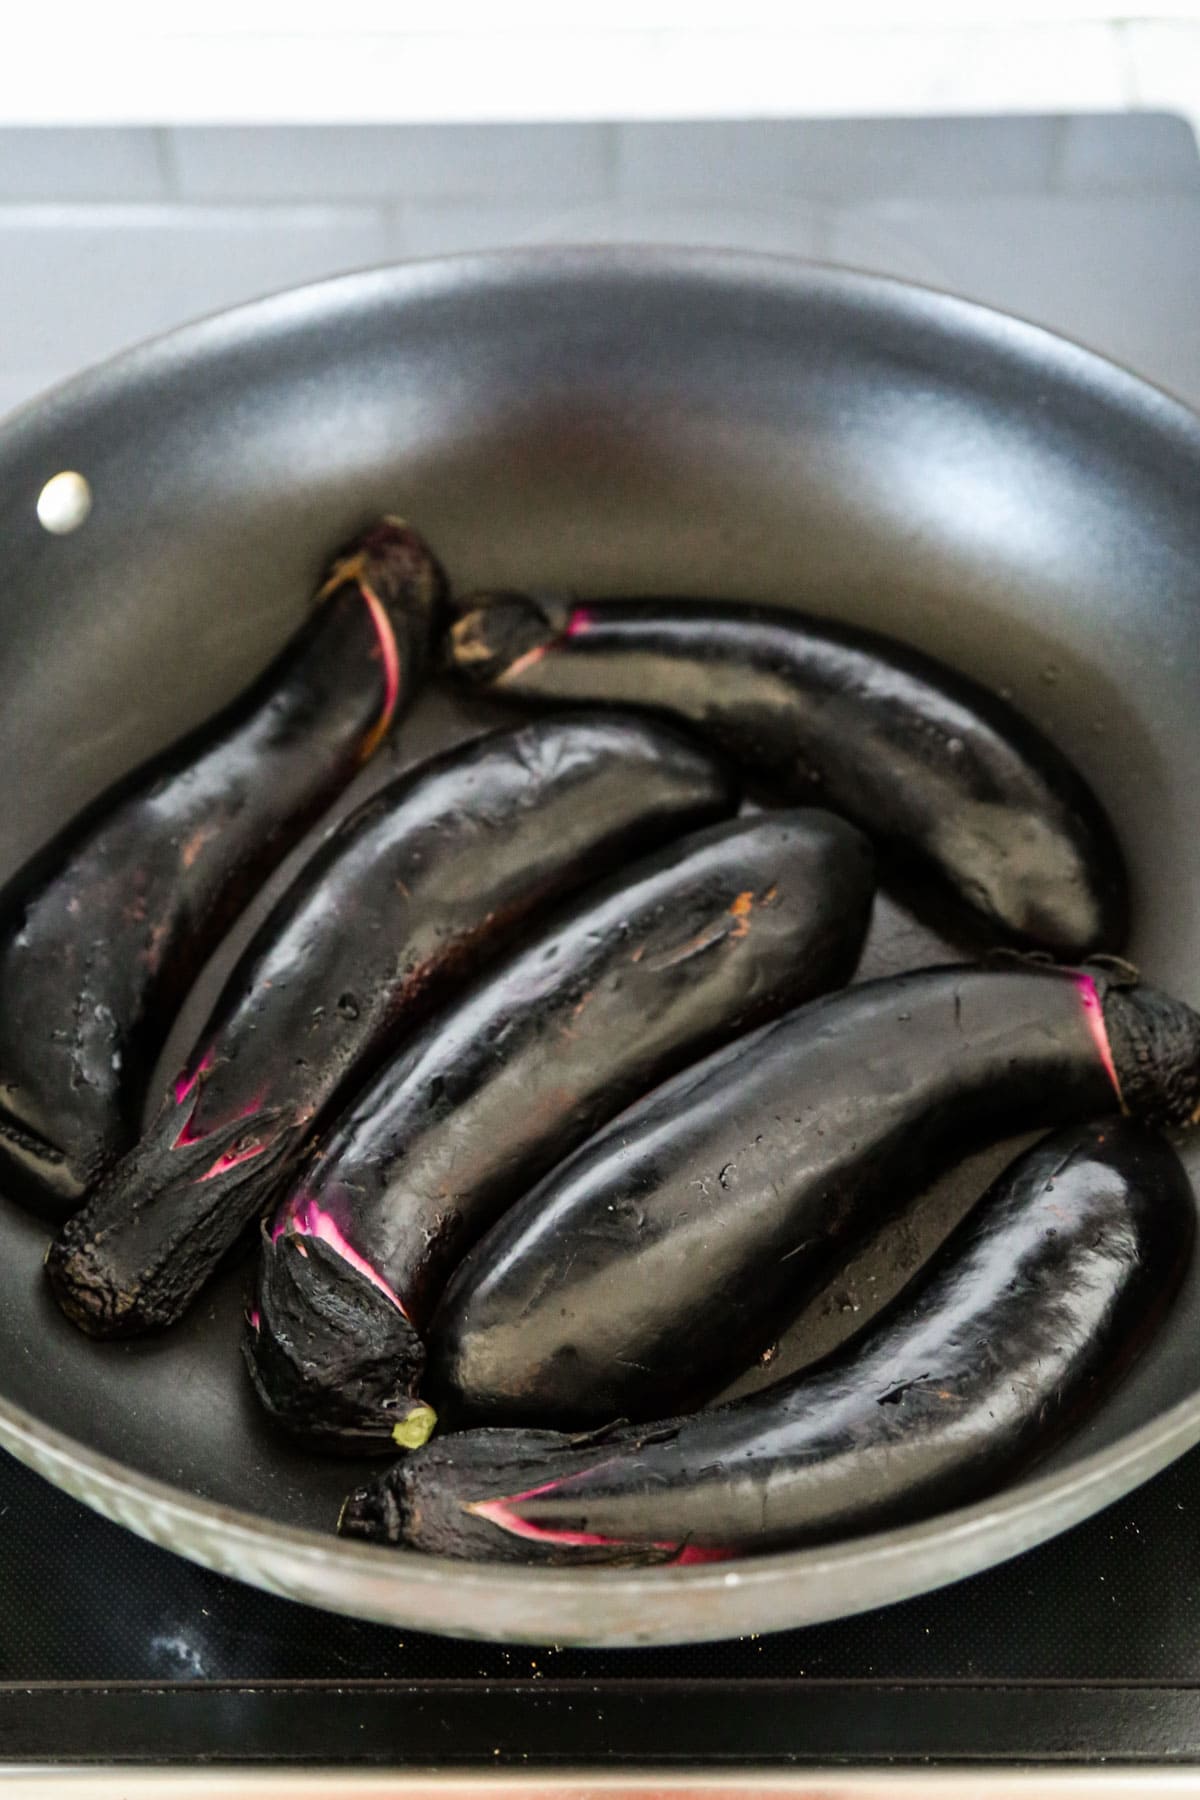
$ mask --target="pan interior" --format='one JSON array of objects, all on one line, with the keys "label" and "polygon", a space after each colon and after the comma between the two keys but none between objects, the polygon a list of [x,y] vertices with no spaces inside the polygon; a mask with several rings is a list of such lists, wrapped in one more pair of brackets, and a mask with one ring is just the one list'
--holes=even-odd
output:
[{"label": "pan interior", "polygon": [[[946,659],[1010,698],[1073,755],[1112,813],[1135,875],[1134,957],[1150,977],[1200,1003],[1200,836],[1192,826],[1200,780],[1196,608],[1200,563],[1200,436],[1181,409],[1116,371],[1041,334],[947,300],[884,283],[733,259],[565,253],[474,261],[353,278],[185,331],[79,384],[0,433],[0,764],[7,772],[0,875],[12,871],[91,795],[232,695],[296,625],[326,552],[380,510],[401,511],[430,535],[460,589],[488,583],[723,596],[795,605],[890,632]],[[356,1466],[297,1453],[262,1422],[241,1370],[238,1344],[247,1268],[235,1264],[182,1328],[163,1339],[119,1346],[86,1343],[58,1314],[40,1278],[46,1230],[0,1198],[0,1397],[140,1473],[279,1522],[330,1529]],[[1006,1151],[962,1172],[880,1240],[805,1318],[770,1373],[856,1327],[944,1232]],[[1129,1380],[1055,1460],[1065,1467],[1194,1394],[1200,1271],[1194,1272],[1164,1331]],[[365,783],[496,720],[497,713],[430,693]],[[867,957],[873,973],[947,953],[899,908],[882,906]],[[93,508],[80,530],[55,536],[38,524],[38,493],[62,469],[86,476]],[[254,914],[207,974],[186,1015],[195,1022]]]}]

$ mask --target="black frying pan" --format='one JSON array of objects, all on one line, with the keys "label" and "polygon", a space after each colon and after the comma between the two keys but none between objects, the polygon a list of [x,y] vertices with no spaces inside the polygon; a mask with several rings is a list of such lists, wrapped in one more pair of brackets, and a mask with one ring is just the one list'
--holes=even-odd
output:
[{"label": "black frying pan", "polygon": [[[1193,826],[1200,786],[1200,420],[1143,382],[1045,332],[955,300],[875,279],[766,259],[637,251],[568,251],[468,259],[354,276],[248,307],[174,334],[62,389],[0,430],[0,766],[5,771],[0,876],[7,875],[94,792],[213,709],[246,681],[296,623],[327,551],[381,510],[402,510],[430,535],[460,587],[511,584],[722,595],[795,604],[896,633],[1009,695],[1074,757],[1110,809],[1134,869],[1135,955],[1149,976],[1200,1003],[1200,835]],[[567,1643],[675,1641],[800,1624],[892,1600],[998,1561],[1099,1508],[1200,1438],[1200,1268],[1144,1362],[1076,1438],[1031,1478],[966,1511],[854,1542],[712,1567],[554,1572],[448,1564],[337,1542],[331,1528],[356,1466],[313,1460],[277,1439],[258,1416],[237,1353],[244,1270],[235,1268],[181,1329],[160,1341],[98,1345],[77,1336],[48,1298],[39,1274],[45,1229],[0,1200],[0,1442],[72,1493],[186,1555],[307,1601],[419,1628]],[[811,1311],[789,1347],[793,1358],[842,1336],[940,1236],[988,1171],[980,1163],[935,1194]],[[430,695],[370,780],[496,717]],[[88,478],[95,506],[80,530],[54,537],[38,521],[44,483],[68,468]],[[896,909],[883,909],[869,953],[873,970],[919,962],[940,948]]]}]

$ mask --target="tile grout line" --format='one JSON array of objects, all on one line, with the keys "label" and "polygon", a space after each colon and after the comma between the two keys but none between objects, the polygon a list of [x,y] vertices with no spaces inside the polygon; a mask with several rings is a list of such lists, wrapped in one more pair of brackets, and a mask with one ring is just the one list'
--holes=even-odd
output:
[{"label": "tile grout line", "polygon": [[1054,118],[1049,151],[1047,177],[1047,192],[1052,195],[1065,191],[1065,174],[1069,143],[1071,122],[1070,115],[1060,114]]},{"label": "tile grout line", "polygon": [[159,178],[162,184],[164,201],[171,204],[181,204],[183,198],[180,192],[179,172],[174,137],[174,128],[169,126],[152,127],[152,142]]}]

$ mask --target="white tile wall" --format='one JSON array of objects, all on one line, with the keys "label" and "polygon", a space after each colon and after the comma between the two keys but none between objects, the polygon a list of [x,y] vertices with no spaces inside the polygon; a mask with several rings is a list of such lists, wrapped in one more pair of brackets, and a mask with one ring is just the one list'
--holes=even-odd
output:
[{"label": "white tile wall", "polygon": [[[1078,278],[1073,300],[1073,333],[1084,342],[1103,343],[1107,353],[1137,366],[1147,340],[1169,346],[1175,340],[1192,366],[1196,327],[1195,300],[1191,285],[1200,220],[1200,196],[1192,195],[1144,196],[1133,210],[1117,196],[1082,201],[1074,196],[999,196],[930,205],[910,200],[881,201],[839,213],[828,252],[833,261],[879,266],[885,258],[872,255],[872,238],[886,233],[886,266],[897,275],[973,293],[986,288],[992,303],[1035,318],[1052,316],[1065,260]],[[1138,307],[1114,320],[1105,287],[1114,233],[1120,233],[1121,251],[1132,268],[1154,266],[1162,278],[1142,288]],[[1007,246],[1007,272],[994,253],[997,241]],[[1169,259],[1174,251],[1178,259],[1173,280]],[[1039,288],[1038,275],[1046,270],[1044,289]]]},{"label": "white tile wall", "polygon": [[1030,122],[1018,137],[1000,121],[942,122],[943,160],[931,165],[921,126],[907,120],[879,121],[867,135],[849,121],[725,121],[661,125],[628,123],[617,129],[617,191],[653,195],[683,194],[729,198],[793,192],[842,198],[909,191],[918,157],[922,192],[994,191],[1009,192],[1050,187],[1064,122],[1048,118]]},{"label": "white tile wall", "polygon": [[356,123],[720,117],[1071,108],[1122,105],[1153,90],[1189,111],[1200,111],[1193,34],[1200,26],[1200,0],[1163,0],[1142,19],[1101,0],[844,0],[840,8],[751,0],[730,9],[702,1],[689,9],[660,0],[645,10],[624,0],[548,6],[529,0],[500,9],[462,1],[432,11],[369,0],[332,7],[177,1],[148,22],[128,6],[57,0],[53,8],[18,8],[5,22],[0,71],[0,123]]},{"label": "white tile wall", "polygon": [[547,202],[478,199],[471,201],[404,205],[394,210],[391,222],[391,255],[396,258],[462,253],[507,245],[521,245],[533,242],[548,216]]},{"label": "white tile wall", "polygon": [[316,195],[333,199],[405,197],[425,201],[455,200],[488,192],[516,201],[552,197],[586,200],[608,192],[614,151],[614,127],[597,123],[509,130],[480,126],[329,127],[320,131],[280,126],[265,134],[252,128],[178,128],[168,135],[175,196],[187,200],[304,200]]},{"label": "white tile wall", "polygon": [[[1196,140],[1185,118],[1130,113],[1032,117],[1016,132],[1001,118],[941,117],[935,157],[921,119],[880,119],[865,133],[854,121],[768,120],[570,126],[385,127],[143,128],[108,131],[73,128],[0,129],[0,206],[82,201],[183,203],[178,219],[206,230],[207,208],[262,209],[273,233],[315,204],[336,206],[339,219],[363,221],[382,205],[452,240],[475,237],[472,212],[486,205],[514,229],[620,200],[710,202],[777,206],[782,195],[844,202],[920,191],[924,196],[1086,190],[1120,192],[1194,181]],[[126,226],[162,228],[170,221],[162,209],[128,214]],[[82,205],[75,214],[54,212],[52,224],[77,224],[98,216]],[[23,215],[32,228],[45,222],[31,210]]]},{"label": "white tile wall", "polygon": [[63,367],[64,345],[75,368],[103,357],[118,348],[171,327],[185,316],[195,317],[251,297],[337,271],[382,262],[390,255],[386,220],[378,210],[319,206],[268,209],[136,207],[0,206],[0,308],[4,367],[22,372],[46,371],[50,378]]},{"label": "white tile wall", "polygon": [[1159,191],[1169,184],[1190,190],[1196,177],[1197,135],[1185,116],[1158,116],[1152,136],[1145,131],[1146,119],[1134,112],[1125,116],[1133,129],[1115,133],[1112,119],[1083,115],[1062,121],[1052,187],[1065,192],[1104,190],[1114,194],[1137,192],[1152,184]]},{"label": "white tile wall", "polygon": [[[123,36],[243,38],[256,35],[355,36],[382,34],[410,37],[434,30],[462,37],[495,29],[496,0],[440,0],[436,10],[399,7],[394,0],[340,0],[334,16],[328,5],[295,0],[179,0],[153,11],[141,0],[106,0],[104,29]],[[506,0],[503,19],[508,29],[566,36],[604,31],[704,31],[738,27],[771,30],[786,25],[818,30],[835,10],[824,0],[740,0],[732,20],[727,0],[569,0]],[[1039,23],[1129,16],[1103,0],[841,0],[837,15],[846,25]],[[40,38],[65,29],[86,29],[95,19],[92,0],[58,0],[49,19],[30,8],[15,16],[8,28],[10,36]],[[1146,10],[1161,18],[1194,14],[1195,0],[1159,0]]]},{"label": "white tile wall", "polygon": [[1200,128],[1200,18],[1189,23],[1131,22],[1122,28],[1123,45],[1130,72],[1130,101],[1139,106],[1164,107],[1183,112]]},{"label": "white tile wall", "polygon": [[17,199],[24,201],[67,200],[149,201],[167,198],[168,182],[165,160],[165,135],[144,129],[88,129],[32,133],[27,130],[0,128],[0,202]]},{"label": "white tile wall", "polygon": [[1125,94],[1119,39],[1107,25],[1082,23],[1057,26],[1012,26],[977,29],[837,30],[818,33],[735,31],[664,35],[657,46],[645,105],[633,116],[710,117],[915,113],[1121,107]]},{"label": "white tile wall", "polygon": [[[1062,247],[1055,196],[1142,194],[1166,217],[1172,193],[1195,208],[1196,144],[1183,119],[1116,114],[1101,123],[1085,114],[1013,122],[945,119],[935,135],[911,118],[877,121],[866,132],[845,121],[792,121],[543,126],[324,128],[161,128],[0,130],[0,415],[75,369],[182,320],[273,289],[396,258],[515,244],[647,240],[771,250],[891,269],[937,284],[970,261],[948,256],[946,235],[1014,234],[1013,269],[1033,269]],[[1181,343],[1195,338],[1191,317],[1169,321]],[[1166,71],[1173,62],[1165,37],[1153,36]],[[1012,304],[1040,297],[1027,279]],[[1035,207],[1013,206],[1014,196],[1039,197]]]},{"label": "white tile wall", "polygon": [[[785,26],[819,31],[834,13],[846,26],[909,25],[1001,25],[1136,17],[1185,18],[1196,16],[1196,0],[1151,0],[1133,8],[1105,0],[842,0],[835,10],[827,0],[740,0],[734,15],[725,0],[554,0],[504,0],[504,26],[513,31],[566,36],[606,31],[686,33],[730,28],[774,30]],[[108,0],[98,20],[94,0],[57,0],[52,11],[24,7],[5,22],[8,41],[41,40],[87,30],[124,38],[208,36],[235,40],[258,35],[344,37],[383,34],[410,38],[436,32],[463,37],[493,31],[497,21],[496,0],[440,0],[436,9],[397,5],[395,0],[339,0],[336,9],[307,0],[172,0],[172,5],[153,9],[143,0]]]},{"label": "white tile wall", "polygon": [[479,202],[466,206],[400,208],[396,221],[396,255],[417,256],[505,246],[634,242],[722,247],[820,258],[827,253],[832,217],[831,207],[796,199],[782,205],[749,195],[742,206],[722,206],[718,215],[710,205],[682,197],[664,202],[608,200],[558,208],[500,207]]}]

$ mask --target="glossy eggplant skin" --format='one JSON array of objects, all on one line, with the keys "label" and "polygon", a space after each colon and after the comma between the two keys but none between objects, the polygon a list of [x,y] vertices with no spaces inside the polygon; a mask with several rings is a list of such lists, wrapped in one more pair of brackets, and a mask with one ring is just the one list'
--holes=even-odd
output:
[{"label": "glossy eggplant skin", "polygon": [[840,811],[900,860],[933,870],[1006,941],[1043,948],[1066,960],[1122,949],[1128,926],[1128,888],[1121,852],[1103,808],[1070,762],[1032,725],[986,689],[931,658],[888,638],[786,610],[687,600],[600,600],[576,604],[560,597],[501,593],[464,599],[451,637],[453,666],[473,686],[514,699],[639,705],[665,710],[701,729],[757,778],[783,794]]},{"label": "glossy eggplant skin", "polygon": [[8,885],[0,900],[0,1189],[47,1214],[63,1217],[133,1141],[154,1064],[191,982],[244,905],[375,748],[421,681],[444,594],[443,572],[419,536],[399,521],[383,520],[338,557],[309,620],[254,685],[222,713],[106,792]]},{"label": "glossy eggplant skin", "polygon": [[327,837],[275,906],[235,966],[213,1015],[146,1134],[63,1229],[48,1253],[47,1271],[67,1316],[95,1335],[123,1335],[161,1328],[177,1320],[247,1224],[278,1196],[309,1136],[390,1051],[403,1029],[413,1026],[538,907],[641,849],[735,810],[737,796],[723,768],[672,729],[644,720],[574,714],[483,737],[431,761],[374,794]]},{"label": "glossy eggplant skin", "polygon": [[630,1108],[529,1193],[469,1253],[448,1288],[431,1330],[426,1392],[446,1422],[523,1422],[580,1427],[686,1409],[708,1399],[767,1346],[860,1240],[959,1156],[1013,1132],[1096,1117],[1115,1106],[1151,1121],[1190,1122],[1200,1094],[1200,1015],[1146,986],[1118,986],[1105,972],[1034,966],[940,968],[868,983],[812,1003],[715,1054]]},{"label": "glossy eggplant skin", "polygon": [[276,1420],[300,1435],[343,1448],[390,1447],[392,1429],[417,1391],[424,1363],[423,1332],[460,1257],[505,1208],[617,1111],[690,1061],[754,1025],[849,979],[861,949],[874,897],[873,856],[862,834],[833,815],[803,809],[715,825],[651,856],[585,895],[424,1027],[361,1094],[302,1167],[265,1240],[257,1302],[245,1344],[256,1391]]},{"label": "glossy eggplant skin", "polygon": [[1192,1249],[1196,1209],[1185,1173],[1169,1143],[1140,1126],[1119,1119],[1057,1132],[1017,1159],[885,1313],[814,1368],[710,1413],[612,1433],[589,1444],[544,1431],[485,1430],[439,1439],[349,1499],[341,1529],[445,1555],[553,1563],[699,1561],[853,1536],[958,1506],[992,1492],[1054,1446],[1124,1373],[1174,1296]]}]

